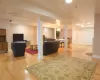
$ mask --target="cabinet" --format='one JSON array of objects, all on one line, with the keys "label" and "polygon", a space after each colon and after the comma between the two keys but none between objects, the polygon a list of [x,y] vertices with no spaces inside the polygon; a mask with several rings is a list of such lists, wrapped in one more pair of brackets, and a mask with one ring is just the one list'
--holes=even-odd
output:
[{"label": "cabinet", "polygon": [[6,34],[6,29],[0,29],[0,36],[5,36]]},{"label": "cabinet", "polygon": [[6,29],[0,29],[0,51],[7,51],[8,49],[8,43],[6,41]]},{"label": "cabinet", "polygon": [[8,43],[6,42],[0,42],[0,50],[2,50],[7,51],[8,49]]},{"label": "cabinet", "polygon": [[2,45],[2,50],[3,50],[7,51],[8,49],[8,43],[7,42],[3,42]]},{"label": "cabinet", "polygon": [[2,50],[2,43],[0,43],[0,50]]}]

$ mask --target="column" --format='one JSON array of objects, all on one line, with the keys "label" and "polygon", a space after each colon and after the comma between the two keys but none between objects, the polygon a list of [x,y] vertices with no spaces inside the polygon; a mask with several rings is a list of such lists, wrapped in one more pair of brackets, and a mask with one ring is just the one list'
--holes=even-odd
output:
[{"label": "column", "polygon": [[37,38],[38,50],[38,60],[42,60],[43,58],[43,29],[42,31],[43,28],[42,23],[40,19],[41,18],[38,18],[38,22],[37,31]]},{"label": "column", "polygon": [[94,28],[94,32],[93,45],[93,57],[96,58],[100,59],[100,14],[95,14],[95,21]]},{"label": "column", "polygon": [[13,42],[13,36],[12,29],[12,25],[11,21],[9,21],[8,26],[6,29],[6,32],[7,36],[6,34],[8,45],[8,52],[9,52],[13,51],[11,49],[11,42]]},{"label": "column", "polygon": [[56,39],[56,28],[54,28],[54,39]]},{"label": "column", "polygon": [[65,38],[64,45],[64,50],[66,53],[67,49],[67,26],[65,24],[64,29],[64,40]]}]

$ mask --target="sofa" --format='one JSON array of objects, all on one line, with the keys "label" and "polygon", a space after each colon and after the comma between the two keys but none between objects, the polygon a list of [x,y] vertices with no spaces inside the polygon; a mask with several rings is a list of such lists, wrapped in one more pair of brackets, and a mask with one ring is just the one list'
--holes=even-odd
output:
[{"label": "sofa", "polygon": [[26,46],[26,42],[24,41],[15,41],[17,42],[12,42],[11,45],[12,50],[15,57],[25,56],[24,55]]},{"label": "sofa", "polygon": [[55,53],[58,51],[59,45],[60,42],[55,40],[46,40],[48,41],[44,41],[43,46],[43,55],[45,56],[50,54]]}]

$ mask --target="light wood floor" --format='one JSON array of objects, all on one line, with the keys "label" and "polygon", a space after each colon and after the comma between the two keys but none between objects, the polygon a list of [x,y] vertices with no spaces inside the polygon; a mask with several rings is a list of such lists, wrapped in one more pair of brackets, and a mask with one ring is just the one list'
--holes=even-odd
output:
[{"label": "light wood floor", "polygon": [[[37,59],[37,54],[35,55],[31,55],[27,53],[25,53],[25,57],[21,57],[17,58],[13,57],[12,52],[8,52],[10,53],[6,53],[0,54],[0,80],[38,80],[35,78],[36,77],[30,74],[26,71],[25,72],[25,68],[29,66],[38,62],[39,62]],[[83,59],[90,60],[98,63],[97,64],[96,70],[94,74],[94,80],[100,80],[100,60],[96,59],[92,59],[90,55],[89,57],[86,53],[91,53],[92,51],[92,47],[90,46],[83,46],[79,45],[75,45],[71,48],[73,49],[68,49],[65,53],[64,50],[65,49],[61,48],[59,49],[58,53],[55,53],[51,55],[47,56],[44,57],[44,60],[48,60],[60,55],[70,56],[71,57],[75,57]]]}]

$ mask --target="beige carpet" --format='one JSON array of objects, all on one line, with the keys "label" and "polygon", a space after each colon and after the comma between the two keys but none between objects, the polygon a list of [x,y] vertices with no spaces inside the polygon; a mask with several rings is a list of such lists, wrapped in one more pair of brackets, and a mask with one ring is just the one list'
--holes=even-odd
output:
[{"label": "beige carpet", "polygon": [[31,66],[25,69],[28,71],[28,72],[36,76],[38,80],[91,80],[91,78],[95,69],[96,65],[96,63],[80,59],[75,58],[63,57],[56,57],[55,59],[48,61],[41,62]]}]

